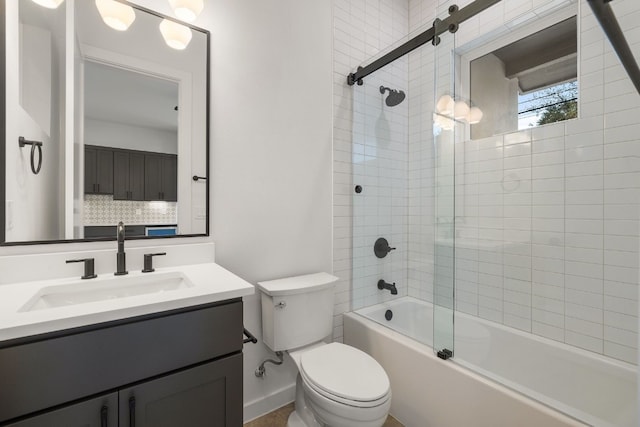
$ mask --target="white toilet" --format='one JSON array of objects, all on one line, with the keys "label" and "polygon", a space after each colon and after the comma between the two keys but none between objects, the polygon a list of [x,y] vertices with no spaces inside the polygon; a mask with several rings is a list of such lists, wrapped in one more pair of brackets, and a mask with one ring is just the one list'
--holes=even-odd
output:
[{"label": "white toilet", "polygon": [[287,351],[294,361],[299,371],[297,378],[295,408],[288,421],[288,427],[381,427],[386,420],[391,403],[391,393],[389,379],[383,368],[369,355],[355,348],[339,343],[326,343],[322,341],[331,335],[333,328],[334,285],[338,278],[324,272],[257,283],[262,293],[263,342],[273,351]]}]

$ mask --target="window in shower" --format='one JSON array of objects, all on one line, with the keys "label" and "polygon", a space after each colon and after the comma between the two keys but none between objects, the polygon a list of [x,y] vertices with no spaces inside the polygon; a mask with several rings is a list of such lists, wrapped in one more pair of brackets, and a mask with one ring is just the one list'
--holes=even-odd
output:
[{"label": "window in shower", "polygon": [[577,118],[577,98],[578,94],[577,79],[569,82],[557,84],[549,87],[524,94],[520,94],[518,98],[518,130],[523,130],[531,127]]},{"label": "window in shower", "polygon": [[520,130],[577,117],[577,32],[576,17],[574,16],[537,31],[531,32],[513,42],[513,31],[488,44],[491,50],[486,54],[487,46],[483,46],[469,63],[469,96],[473,104],[482,110],[483,118],[479,123],[470,125],[472,140]]}]

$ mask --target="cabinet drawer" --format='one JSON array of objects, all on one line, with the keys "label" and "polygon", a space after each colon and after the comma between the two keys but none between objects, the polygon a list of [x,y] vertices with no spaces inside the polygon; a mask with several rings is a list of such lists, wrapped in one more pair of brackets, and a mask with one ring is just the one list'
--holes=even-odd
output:
[{"label": "cabinet drawer", "polygon": [[48,412],[44,414],[28,418],[22,421],[6,425],[6,427],[118,427],[118,393],[112,393],[110,394]]},{"label": "cabinet drawer", "polygon": [[209,305],[189,311],[136,319],[124,324],[96,326],[96,329],[66,335],[17,345],[0,349],[0,423],[36,411],[111,390],[164,373],[242,350],[242,302],[238,300]]}]

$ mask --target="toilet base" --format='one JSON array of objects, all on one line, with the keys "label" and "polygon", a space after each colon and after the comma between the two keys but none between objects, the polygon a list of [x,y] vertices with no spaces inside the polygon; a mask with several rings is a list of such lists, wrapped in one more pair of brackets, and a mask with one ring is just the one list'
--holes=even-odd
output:
[{"label": "toilet base", "polygon": [[307,427],[307,426],[302,419],[295,410],[290,414],[290,415],[287,422],[287,427]]},{"label": "toilet base", "polygon": [[288,418],[287,427],[324,427],[325,425],[318,422],[315,418],[309,407],[307,405],[304,395],[301,376],[298,373],[296,381],[296,387],[295,408]]}]

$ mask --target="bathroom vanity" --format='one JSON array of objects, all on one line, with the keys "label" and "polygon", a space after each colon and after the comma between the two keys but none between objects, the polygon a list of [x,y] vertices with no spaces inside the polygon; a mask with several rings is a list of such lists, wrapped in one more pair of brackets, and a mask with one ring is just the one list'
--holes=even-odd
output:
[{"label": "bathroom vanity", "polygon": [[[0,297],[10,295],[11,288],[20,288],[21,292],[13,293],[14,303],[2,302],[0,323],[0,377],[0,426],[19,427],[86,426],[242,426],[242,349],[243,341],[242,296],[253,293],[252,286],[213,263],[162,269],[150,274],[134,273],[123,281],[108,275],[80,282],[57,280],[0,287]],[[142,283],[145,289],[153,289],[145,281],[155,276],[162,282],[173,283],[179,279],[180,286],[159,288],[146,294],[113,298],[108,294],[112,288],[131,290]],[[86,302],[87,292],[98,295],[94,301]],[[12,304],[14,312],[12,317],[3,309]]]}]

